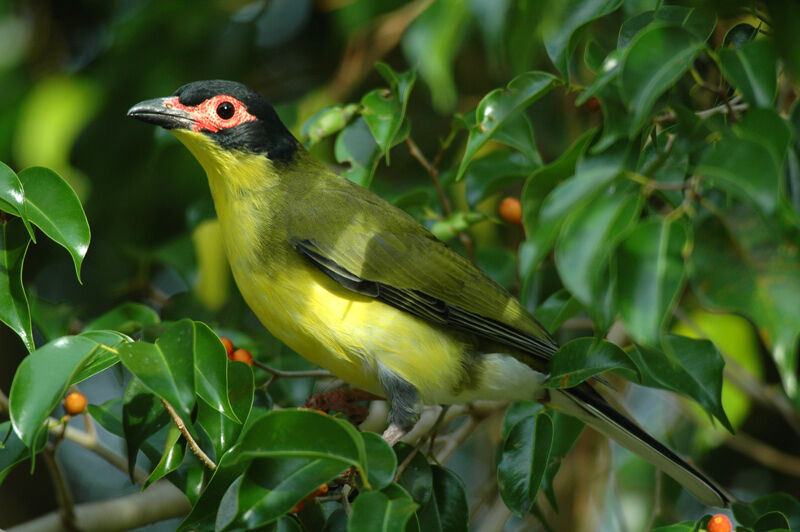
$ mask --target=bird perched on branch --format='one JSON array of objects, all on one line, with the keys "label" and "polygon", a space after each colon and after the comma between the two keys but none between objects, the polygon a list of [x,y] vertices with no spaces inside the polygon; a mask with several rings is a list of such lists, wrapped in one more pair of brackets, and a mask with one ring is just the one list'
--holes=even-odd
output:
[{"label": "bird perched on branch", "polygon": [[243,297],[264,325],[277,337],[301,355],[358,388],[386,397],[391,406],[390,424],[383,436],[393,444],[417,422],[423,404],[453,404],[481,399],[536,400],[575,417],[653,463],[707,505],[726,506],[730,498],[710,480],[614,408],[588,382],[571,389],[544,389],[549,360],[558,347],[546,330],[509,293],[466,259],[454,252],[410,216],[373,193],[333,173],[311,155],[284,126],[269,103],[255,91],[239,83],[218,80],[192,82],[178,89],[172,96],[145,101],[130,108],[128,116],[169,129],[193,153],[207,174],[232,271]]}]

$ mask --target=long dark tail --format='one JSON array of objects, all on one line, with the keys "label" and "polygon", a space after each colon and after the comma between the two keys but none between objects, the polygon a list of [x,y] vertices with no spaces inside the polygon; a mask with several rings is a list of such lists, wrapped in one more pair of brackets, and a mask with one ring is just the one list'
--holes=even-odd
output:
[{"label": "long dark tail", "polygon": [[733,499],[701,472],[686,462],[671,450],[651,436],[627,417],[612,407],[589,385],[584,384],[575,388],[560,390],[550,390],[550,398],[549,405],[556,409],[579,419],[595,430],[614,440],[631,451],[639,455],[670,476],[678,482],[704,504],[715,507],[727,507]]}]

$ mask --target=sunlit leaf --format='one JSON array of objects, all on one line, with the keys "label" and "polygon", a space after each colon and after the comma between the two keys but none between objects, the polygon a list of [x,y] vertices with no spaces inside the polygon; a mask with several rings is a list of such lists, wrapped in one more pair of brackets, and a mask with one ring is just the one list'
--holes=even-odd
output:
[{"label": "sunlit leaf", "polygon": [[544,384],[549,387],[560,388],[569,388],[579,384],[585,380],[607,371],[613,371],[623,375],[630,380],[638,381],[638,368],[628,355],[618,346],[610,342],[588,337],[575,339],[565,344],[554,354],[549,366],[549,376]]},{"label": "sunlit leaf", "polygon": [[24,260],[31,240],[30,236],[19,219],[10,219],[0,224],[0,320],[13,330],[20,338],[29,352],[35,349],[32,330],[30,306],[22,281],[22,272]]}]

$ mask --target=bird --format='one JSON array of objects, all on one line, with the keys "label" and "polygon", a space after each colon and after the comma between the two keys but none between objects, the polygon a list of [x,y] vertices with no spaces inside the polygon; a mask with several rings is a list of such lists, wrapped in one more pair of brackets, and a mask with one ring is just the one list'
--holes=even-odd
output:
[{"label": "bird", "polygon": [[708,506],[727,507],[732,496],[610,404],[588,381],[568,389],[549,389],[542,385],[548,376],[548,364],[559,345],[517,299],[466,258],[443,243],[414,218],[371,191],[340,176],[317,159],[291,134],[268,101],[257,91],[234,81],[211,80],[186,83],[170,96],[142,101],[129,109],[127,116],[170,130],[204,168],[224,239],[225,251],[238,288],[249,307],[272,334],[302,356],[355,387],[386,398],[390,406],[389,425],[382,436],[393,445],[417,423],[423,405],[467,403],[476,400],[534,400],[576,418],[654,464]]}]

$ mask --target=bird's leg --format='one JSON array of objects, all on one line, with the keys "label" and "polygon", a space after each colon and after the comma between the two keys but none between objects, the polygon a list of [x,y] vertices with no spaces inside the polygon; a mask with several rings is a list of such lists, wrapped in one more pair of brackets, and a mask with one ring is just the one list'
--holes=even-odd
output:
[{"label": "bird's leg", "polygon": [[422,407],[416,388],[386,367],[378,363],[378,375],[380,382],[391,408],[389,416],[389,426],[381,436],[392,446],[410,431],[419,419]]}]

